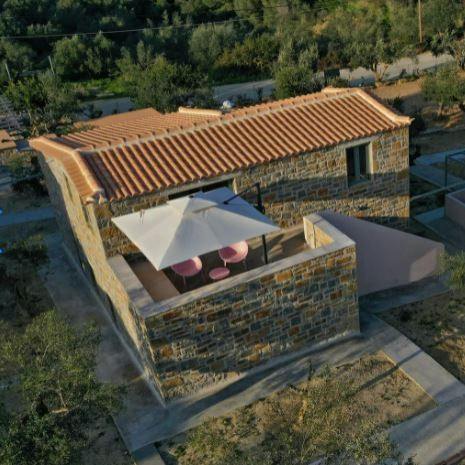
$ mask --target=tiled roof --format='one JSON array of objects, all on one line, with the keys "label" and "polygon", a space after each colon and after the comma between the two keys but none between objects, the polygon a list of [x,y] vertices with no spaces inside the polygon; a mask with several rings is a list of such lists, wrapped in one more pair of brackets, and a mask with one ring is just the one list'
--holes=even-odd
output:
[{"label": "tiled roof", "polygon": [[60,159],[83,197],[88,201],[96,198],[114,200],[142,194],[221,175],[295,154],[313,151],[409,125],[411,120],[394,112],[361,89],[342,89],[326,88],[322,92],[236,110],[225,114],[216,111],[182,109],[178,112],[164,115],[150,109],[119,115],[117,119],[95,120],[93,128],[61,137],[50,135],[31,140],[31,146],[47,156]]}]

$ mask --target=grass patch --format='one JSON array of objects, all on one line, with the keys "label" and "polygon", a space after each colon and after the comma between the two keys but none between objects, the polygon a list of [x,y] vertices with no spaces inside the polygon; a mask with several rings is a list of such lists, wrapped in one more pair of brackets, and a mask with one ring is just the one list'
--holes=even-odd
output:
[{"label": "grass patch", "polygon": [[[371,443],[367,451],[364,441],[373,439],[378,431],[383,431],[390,426],[435,406],[433,400],[380,353],[371,356],[367,356],[354,363],[312,377],[301,385],[287,388],[247,407],[239,409],[224,417],[211,419],[189,432],[157,445],[163,458],[168,465],[180,465],[195,464],[210,465],[288,463],[298,464],[309,463],[322,456],[335,457],[345,447],[355,441],[366,459],[363,463],[374,463],[385,453],[390,456],[393,452],[385,442]],[[348,459],[346,463],[352,463],[348,455],[343,455]],[[368,459],[372,453],[373,462]]]},{"label": "grass patch", "polygon": [[412,340],[446,369],[463,382],[465,382],[465,298],[464,292],[452,291],[445,294],[420,302],[403,306],[389,312],[382,314],[382,318],[399,330]]}]

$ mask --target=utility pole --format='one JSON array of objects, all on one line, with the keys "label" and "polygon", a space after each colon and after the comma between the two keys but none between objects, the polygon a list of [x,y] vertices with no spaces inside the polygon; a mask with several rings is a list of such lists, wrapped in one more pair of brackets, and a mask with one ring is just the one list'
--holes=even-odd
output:
[{"label": "utility pole", "polygon": [[419,37],[419,41],[421,45],[423,41],[422,14],[422,9],[421,0],[418,0],[418,19]]}]

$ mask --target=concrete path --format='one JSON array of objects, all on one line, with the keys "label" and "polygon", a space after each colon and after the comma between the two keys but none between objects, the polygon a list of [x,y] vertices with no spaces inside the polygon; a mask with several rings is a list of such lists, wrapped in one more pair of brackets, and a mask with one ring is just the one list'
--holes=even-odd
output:
[{"label": "concrete path", "polygon": [[447,292],[449,289],[443,277],[429,277],[419,281],[403,286],[381,291],[365,296],[359,298],[359,302],[361,311],[369,311],[376,314],[385,312],[401,306],[424,300]]},{"label": "concrete path", "polygon": [[381,350],[440,405],[460,395],[465,395],[465,386],[455,378],[402,334],[378,318],[365,314],[362,319],[362,337],[350,339],[319,350],[284,358],[281,362],[269,369],[241,377],[231,383],[209,390],[205,390],[191,397],[169,404],[167,408],[154,410],[125,424],[119,423],[119,428],[125,436],[131,450],[136,450],[152,443],[166,439],[196,426],[210,417],[223,415],[235,409],[245,406],[290,384],[296,384],[306,379],[311,365],[315,370],[327,365],[336,366],[354,361],[366,354]]},{"label": "concrete path", "polygon": [[465,231],[459,226],[448,218],[444,216],[444,208],[439,208],[415,216],[414,219],[428,228],[440,237],[446,244],[448,251],[455,252],[461,250],[465,250]]},{"label": "concrete path", "polygon": [[[418,177],[438,187],[445,187],[445,174],[444,170],[429,165],[423,164],[418,165],[414,165],[410,167],[410,174]],[[447,186],[461,183],[465,185],[465,180],[449,173],[448,172]]]},{"label": "concrete path", "polygon": [[462,156],[457,157],[458,159],[465,160],[465,147],[462,149],[458,149],[441,152],[437,152],[432,154],[423,155],[415,159],[415,165],[430,165],[440,163],[444,163],[447,156],[451,155],[455,155],[464,154],[462,158]]},{"label": "concrete path", "polygon": [[416,464],[423,465],[438,465],[442,462],[456,456],[457,461],[448,463],[457,463],[459,459],[465,457],[465,397],[458,397],[448,402],[443,404],[436,408],[404,422],[392,428],[390,432],[391,439],[396,443],[401,445],[401,450],[405,457],[413,457]]},{"label": "concrete path", "polygon": [[40,221],[52,219],[55,217],[54,211],[53,207],[44,207],[35,209],[9,213],[0,215],[0,227],[15,225],[35,221]]}]

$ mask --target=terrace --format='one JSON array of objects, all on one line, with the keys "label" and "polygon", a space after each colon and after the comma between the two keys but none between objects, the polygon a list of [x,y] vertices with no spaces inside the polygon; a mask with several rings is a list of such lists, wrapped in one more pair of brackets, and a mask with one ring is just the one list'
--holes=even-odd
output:
[{"label": "terrace", "polygon": [[[183,279],[170,268],[162,270],[157,270],[144,255],[140,253],[124,257],[133,272],[155,302],[159,302],[179,295],[193,291],[214,282],[208,275],[208,271],[224,265],[217,251],[201,255],[203,270],[197,275],[186,280],[185,285]],[[303,225],[298,226],[267,235],[268,260],[270,264],[299,253],[310,248],[305,239]],[[262,241],[259,237],[247,241],[249,250],[245,262],[228,264],[230,274],[225,280],[266,265],[263,253]]]}]

